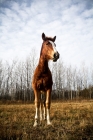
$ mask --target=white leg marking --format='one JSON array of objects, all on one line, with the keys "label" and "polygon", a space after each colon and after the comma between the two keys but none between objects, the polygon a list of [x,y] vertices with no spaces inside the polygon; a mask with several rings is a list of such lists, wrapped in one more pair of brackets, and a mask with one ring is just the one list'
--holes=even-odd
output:
[{"label": "white leg marking", "polygon": [[46,107],[44,105],[44,115],[43,113],[44,117],[43,115],[45,121],[46,117]]},{"label": "white leg marking", "polygon": [[41,101],[40,110],[40,121],[44,120],[43,119],[43,103]]},{"label": "white leg marking", "polygon": [[39,108],[36,108],[35,120],[36,119],[38,119]]},{"label": "white leg marking", "polygon": [[39,108],[36,108],[35,121],[33,127],[34,125],[34,127],[38,125],[38,120],[39,112]]},{"label": "white leg marking", "polygon": [[47,109],[47,125],[51,125],[50,118],[50,109]]}]

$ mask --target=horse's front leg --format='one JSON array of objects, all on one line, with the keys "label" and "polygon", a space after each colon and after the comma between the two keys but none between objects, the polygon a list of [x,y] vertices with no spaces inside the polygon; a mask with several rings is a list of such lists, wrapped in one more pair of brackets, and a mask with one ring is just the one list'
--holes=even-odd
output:
[{"label": "horse's front leg", "polygon": [[50,116],[50,110],[51,98],[51,89],[49,89],[48,91],[47,89],[46,98],[46,105],[47,117],[47,125],[51,125]]},{"label": "horse's front leg", "polygon": [[38,125],[39,121],[39,115],[40,103],[40,93],[38,91],[34,91],[35,97],[35,107],[36,111],[35,116],[35,121],[33,127],[34,125],[34,127]]}]

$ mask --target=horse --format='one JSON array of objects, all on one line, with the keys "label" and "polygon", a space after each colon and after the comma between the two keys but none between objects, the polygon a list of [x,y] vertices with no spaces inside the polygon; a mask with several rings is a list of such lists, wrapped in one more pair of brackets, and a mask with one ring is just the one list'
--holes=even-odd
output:
[{"label": "horse", "polygon": [[[56,44],[54,43],[56,39],[56,37],[55,35],[52,39],[52,37],[48,37],[43,33],[42,32],[42,37],[43,41],[40,54],[39,62],[34,72],[32,83],[32,87],[34,92],[35,100],[35,107],[36,111],[35,116],[35,121],[33,127],[38,126],[39,122],[39,118],[40,120],[40,123],[44,118],[44,120],[47,119],[47,125],[52,125],[50,119],[50,110],[51,98],[52,84],[53,86],[52,76],[51,72],[48,66],[48,62],[49,60],[53,60],[53,62],[56,62],[59,58],[59,54],[57,50],[56,49]],[[44,96],[42,95],[45,95],[45,97],[44,100],[42,99]],[[39,117],[40,114],[40,118]]]}]

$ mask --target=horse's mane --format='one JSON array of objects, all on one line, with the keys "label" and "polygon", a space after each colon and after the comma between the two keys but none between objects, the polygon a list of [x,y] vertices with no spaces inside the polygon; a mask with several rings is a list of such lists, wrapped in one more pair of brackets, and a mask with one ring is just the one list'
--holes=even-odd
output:
[{"label": "horse's mane", "polygon": [[47,40],[45,41],[49,40],[54,42],[54,38],[50,37],[46,37],[45,39]]}]

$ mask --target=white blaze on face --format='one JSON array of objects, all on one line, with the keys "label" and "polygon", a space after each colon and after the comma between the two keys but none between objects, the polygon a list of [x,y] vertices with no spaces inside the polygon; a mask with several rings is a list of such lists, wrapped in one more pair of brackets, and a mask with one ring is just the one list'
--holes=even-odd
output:
[{"label": "white blaze on face", "polygon": [[54,52],[55,54],[57,52],[55,43],[51,41],[49,41],[52,45]]}]

